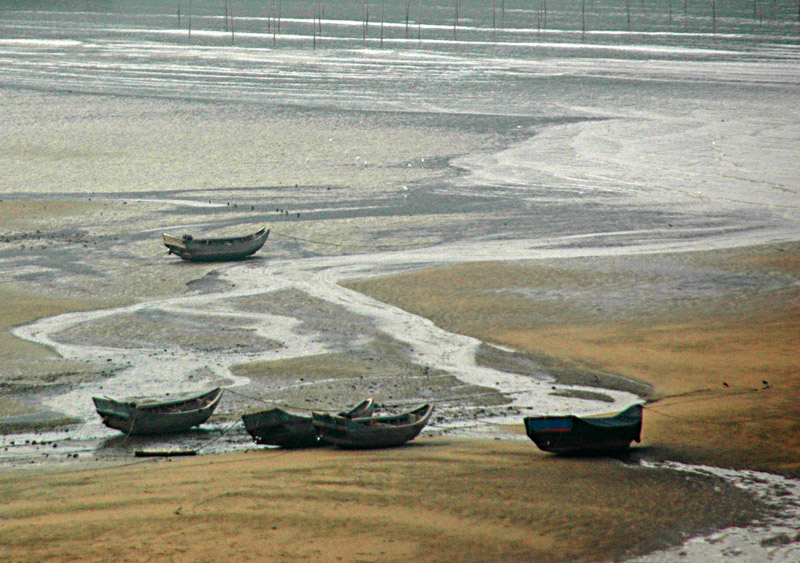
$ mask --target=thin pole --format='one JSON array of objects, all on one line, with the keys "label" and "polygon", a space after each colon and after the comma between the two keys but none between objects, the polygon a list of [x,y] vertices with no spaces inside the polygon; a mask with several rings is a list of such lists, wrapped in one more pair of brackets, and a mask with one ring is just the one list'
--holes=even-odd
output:
[{"label": "thin pole", "polygon": [[627,20],[627,31],[631,32],[630,13],[630,0],[626,0]]},{"label": "thin pole", "polygon": [[585,41],[586,26],[585,7],[585,0],[582,0],[582,40]]},{"label": "thin pole", "polygon": [[712,31],[715,35],[716,33],[716,1],[712,0]]},{"label": "thin pole", "polygon": [[230,21],[231,39],[232,45],[235,41],[235,34],[234,17],[233,13],[232,0],[229,0],[230,4],[230,11],[229,9],[230,17]]},{"label": "thin pole", "polygon": [[543,27],[546,28],[547,26],[547,0],[543,0]]},{"label": "thin pole", "polygon": [[[421,32],[422,10],[422,0],[419,0],[418,7],[418,40],[420,47],[421,45]],[[800,0],[797,1],[800,2]]]},{"label": "thin pole", "polygon": [[457,32],[459,16],[459,0],[454,0],[454,24],[453,29],[454,39],[457,39]]},{"label": "thin pole", "polygon": [[368,34],[369,23],[370,19],[369,14],[369,0],[365,0],[366,11],[365,16],[365,23],[366,33]]},{"label": "thin pole", "polygon": [[271,11],[272,20],[273,46],[276,45],[276,36],[278,27],[275,21],[276,15],[275,5],[275,1],[273,0],[272,5],[272,13]]},{"label": "thin pole", "polygon": [[410,0],[406,0],[405,3],[405,38],[408,39],[409,35],[409,30],[410,8]]}]

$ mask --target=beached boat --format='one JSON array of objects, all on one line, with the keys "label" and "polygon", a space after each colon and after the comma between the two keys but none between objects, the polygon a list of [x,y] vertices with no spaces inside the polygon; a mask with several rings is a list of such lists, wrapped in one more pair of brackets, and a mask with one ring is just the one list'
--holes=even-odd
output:
[{"label": "beached boat", "polygon": [[[328,442],[319,439],[312,421],[311,413],[292,412],[279,408],[273,408],[266,410],[244,415],[242,419],[246,430],[258,444],[279,446],[292,449],[314,447],[328,444]],[[349,411],[337,415],[346,418],[371,418],[374,407],[373,401],[370,397]]]},{"label": "beached boat", "polygon": [[317,412],[312,413],[312,421],[319,437],[332,443],[339,447],[352,449],[381,448],[399,446],[415,438],[427,424],[433,412],[433,405],[425,404],[413,410],[395,415],[390,415],[367,418],[349,418]]},{"label": "beached boat", "polygon": [[614,416],[606,417],[580,417],[572,415],[560,416],[525,417],[524,422],[527,434],[541,450],[562,454],[578,454],[611,453],[627,449],[633,441],[640,442],[641,436],[643,405],[635,404]]},{"label": "beached boat", "polygon": [[191,235],[186,235],[179,237],[163,234],[164,245],[169,249],[169,254],[175,254],[186,261],[218,261],[241,260],[255,253],[263,246],[269,235],[270,229],[262,228],[249,235],[237,237],[207,238],[195,238]]},{"label": "beached boat", "polygon": [[223,389],[217,388],[204,394],[162,401],[146,401],[142,402],[120,401],[104,397],[93,397],[96,409],[106,426],[130,435],[147,435],[177,433],[185,431],[206,421],[211,415],[221,400]]}]

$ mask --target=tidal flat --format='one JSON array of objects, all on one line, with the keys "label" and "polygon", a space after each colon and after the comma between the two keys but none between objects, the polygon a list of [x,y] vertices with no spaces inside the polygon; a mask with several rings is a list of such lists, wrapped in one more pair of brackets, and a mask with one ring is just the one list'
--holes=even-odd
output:
[{"label": "tidal flat", "polygon": [[[800,549],[798,458],[798,191],[800,177],[796,5],[772,2],[762,23],[744,0],[717,5],[719,16],[648,5],[586,6],[551,10],[542,31],[541,10],[508,10],[508,28],[494,26],[484,3],[464,1],[461,23],[452,26],[452,3],[427,3],[413,39],[395,7],[387,5],[386,43],[358,21],[365,4],[340,1],[314,26],[306,3],[284,0],[281,33],[259,3],[236,3],[236,38],[216,6],[193,3],[194,13],[176,17],[174,1],[122,2],[101,6],[0,3],[0,169],[0,494],[0,556],[12,560],[199,559],[345,560],[666,561],[730,559],[795,560]],[[242,428],[240,415],[274,405],[338,411],[370,396],[386,411],[431,401],[436,415],[420,437],[403,448],[366,453],[326,449],[292,452],[256,446]],[[540,452],[523,433],[522,416],[611,413],[645,401],[644,440],[622,457],[562,458]],[[91,397],[155,398],[226,387],[223,402],[208,424],[179,436],[149,439],[123,435],[101,425]],[[236,263],[190,264],[166,254],[160,235],[226,236],[250,232],[269,226],[271,239],[253,258]],[[138,460],[132,453],[143,448],[194,448],[195,459]]]}]

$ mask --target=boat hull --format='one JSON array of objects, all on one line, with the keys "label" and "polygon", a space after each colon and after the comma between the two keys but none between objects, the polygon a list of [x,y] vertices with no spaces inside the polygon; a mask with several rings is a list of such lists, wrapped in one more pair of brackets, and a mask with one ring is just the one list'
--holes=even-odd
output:
[{"label": "boat hull", "polygon": [[[246,430],[258,444],[278,446],[289,449],[293,449],[317,447],[330,444],[325,440],[319,438],[312,422],[311,414],[306,415],[288,412],[279,408],[274,408],[258,412],[244,415],[242,419]],[[349,411],[339,414],[344,417],[371,417],[374,407],[372,399],[367,399]]]},{"label": "boat hull", "polygon": [[196,239],[189,237],[176,237],[167,234],[163,235],[164,244],[169,249],[169,253],[174,254],[187,261],[200,262],[227,261],[241,260],[250,256],[259,250],[265,243],[271,230],[263,228],[255,233],[242,237]]},{"label": "boat hull", "polygon": [[526,417],[524,421],[527,435],[541,450],[559,454],[591,455],[595,454],[616,453],[628,449],[632,442],[641,442],[642,414],[642,405],[635,405],[613,417],[584,418],[573,416]]},{"label": "boat hull", "polygon": [[290,449],[315,447],[320,445],[310,416],[296,415],[277,408],[242,416],[246,431],[253,437],[257,444],[278,446]]},{"label": "boat hull", "polygon": [[370,449],[395,447],[400,446],[414,439],[428,423],[434,408],[430,405],[425,405],[417,409],[395,416],[374,417],[370,419],[356,418],[349,419],[344,417],[316,412],[312,414],[312,421],[319,437],[332,443],[338,447],[348,449]]},{"label": "boat hull", "polygon": [[223,389],[217,388],[208,393],[186,399],[146,404],[137,404],[133,402],[124,402],[106,398],[94,397],[93,400],[97,411],[106,426],[129,435],[154,435],[184,432],[207,421],[213,413],[220,401],[223,393]]}]

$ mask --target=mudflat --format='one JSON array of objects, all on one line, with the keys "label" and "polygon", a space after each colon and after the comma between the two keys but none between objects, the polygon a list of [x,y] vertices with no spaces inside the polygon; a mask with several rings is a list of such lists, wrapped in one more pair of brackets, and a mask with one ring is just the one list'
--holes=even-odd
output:
[{"label": "mudflat", "polygon": [[653,457],[729,467],[757,469],[794,476],[800,475],[800,311],[800,244],[783,244],[714,252],[519,263],[465,264],[385,279],[360,281],[348,285],[432,320],[443,328],[525,352],[549,366],[554,375],[561,371],[620,375],[650,384],[642,442]]},{"label": "mudflat", "polygon": [[[575,561],[620,560],[678,543],[686,538],[729,526],[748,524],[766,508],[747,494],[714,478],[628,464],[625,459],[559,458],[539,451],[523,436],[521,424],[508,427],[507,439],[481,440],[443,436],[422,438],[402,448],[369,452],[263,450],[188,459],[60,462],[41,468],[7,470],[0,481],[2,554],[14,560],[209,559],[247,560],[268,555],[271,560],[405,561],[423,556],[434,561]],[[798,316],[800,245],[783,244],[742,250],[633,257],[456,265],[375,279],[348,282],[347,286],[433,320],[444,328],[512,348],[562,380],[601,384],[618,377],[647,395],[643,445],[634,449],[632,459],[669,460],[765,470],[797,477]],[[5,312],[5,326],[51,312],[19,303],[12,321]],[[57,311],[101,305],[53,298]],[[307,358],[303,368],[323,374],[325,358]],[[484,353],[484,363],[503,361]]]}]

